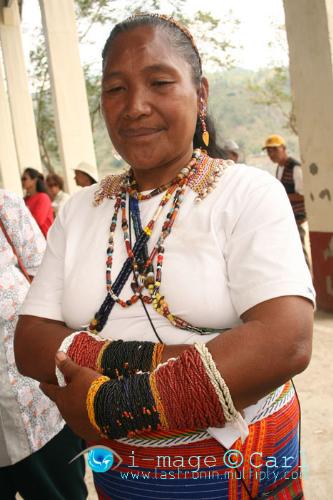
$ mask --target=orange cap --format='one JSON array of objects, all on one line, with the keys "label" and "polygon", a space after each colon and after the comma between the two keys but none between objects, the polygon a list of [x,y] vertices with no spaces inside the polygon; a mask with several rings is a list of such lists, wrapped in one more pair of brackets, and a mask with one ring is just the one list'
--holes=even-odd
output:
[{"label": "orange cap", "polygon": [[279,135],[275,134],[277,135],[271,135],[266,139],[264,147],[261,149],[266,149],[270,147],[273,147],[286,146],[286,143],[283,137]]}]

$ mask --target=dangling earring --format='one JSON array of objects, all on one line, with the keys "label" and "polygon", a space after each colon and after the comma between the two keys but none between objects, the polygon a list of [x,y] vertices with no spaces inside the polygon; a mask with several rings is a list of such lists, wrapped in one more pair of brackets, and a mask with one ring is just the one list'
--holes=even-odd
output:
[{"label": "dangling earring", "polygon": [[207,131],[205,119],[206,118],[207,110],[206,104],[203,98],[201,96],[200,100],[201,104],[200,114],[199,116],[201,124],[202,130],[202,139],[206,147],[208,147],[209,143],[209,132]]}]

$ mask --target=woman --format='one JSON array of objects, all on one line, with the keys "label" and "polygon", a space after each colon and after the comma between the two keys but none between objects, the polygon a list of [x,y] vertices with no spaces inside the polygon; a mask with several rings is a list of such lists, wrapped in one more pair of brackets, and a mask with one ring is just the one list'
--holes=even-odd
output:
[{"label": "woman", "polygon": [[60,208],[66,203],[70,196],[69,194],[63,191],[64,186],[64,182],[61,176],[57,174],[49,174],[46,179],[47,188],[52,201],[51,205],[53,210],[54,216],[56,216]]},{"label": "woman", "polygon": [[[27,276],[34,276],[42,259],[45,248],[45,241],[35,221],[19,196],[15,194],[1,189],[0,194],[0,355],[1,384],[0,389],[0,488],[2,500],[14,500],[18,492],[25,499],[37,499],[64,500],[68,498],[85,499],[87,495],[84,479],[84,460],[68,466],[69,460],[83,449],[82,440],[76,437],[67,426],[63,429],[64,423],[56,407],[40,390],[37,382],[19,374],[15,365],[13,347],[14,333],[19,311],[29,287]],[[68,472],[72,477],[71,481]]]},{"label": "woman", "polygon": [[27,206],[35,219],[43,234],[46,238],[49,229],[53,222],[53,213],[50,199],[47,193],[43,175],[35,169],[29,167],[25,169],[22,178],[22,186],[26,193],[24,200]]},{"label": "woman", "polygon": [[[17,332],[16,359],[21,372],[42,381],[43,391],[55,401],[68,424],[88,440],[105,444],[121,457],[121,465],[94,477],[100,498],[124,499],[151,498],[254,498],[264,493],[283,489],[285,498],[301,498],[297,438],[298,408],[290,378],[306,368],[310,358],[313,308],[313,290],[288,201],[278,182],[266,173],[221,160],[213,129],[206,116],[208,81],[202,76],[200,56],[190,33],[171,18],[150,14],[131,17],[113,29],[103,51],[102,110],[113,146],[131,167],[129,174],[108,177],[96,188],[88,188],[70,200],[52,228],[45,260],[23,309]],[[235,470],[226,451],[232,447],[245,458]],[[57,358],[57,378],[62,387],[56,387],[54,354],[61,345]],[[269,456],[276,460],[275,477],[266,461]],[[296,473],[294,481],[282,475],[285,471]],[[287,470],[281,463],[281,456],[289,458]],[[209,156],[193,148],[207,149]],[[92,333],[74,333],[85,328]],[[36,363],[41,348],[44,354]],[[27,354],[26,341],[32,346]]]}]

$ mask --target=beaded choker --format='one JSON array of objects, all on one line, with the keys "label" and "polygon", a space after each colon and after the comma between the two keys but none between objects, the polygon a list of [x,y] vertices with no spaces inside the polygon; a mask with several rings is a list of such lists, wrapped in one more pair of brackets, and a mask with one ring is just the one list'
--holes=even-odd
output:
[{"label": "beaded choker", "polygon": [[[118,303],[123,308],[129,307],[135,303],[141,298],[145,304],[151,304],[157,312],[165,317],[176,327],[202,334],[208,330],[195,327],[186,321],[171,313],[165,298],[160,292],[164,254],[164,242],[170,234],[180,208],[187,186],[199,193],[195,201],[199,201],[213,190],[226,167],[226,162],[212,159],[205,155],[199,150],[195,150],[189,164],[181,170],[175,179],[165,185],[155,189],[148,194],[143,194],[137,191],[135,181],[131,171],[120,176],[110,176],[101,182],[101,187],[95,196],[95,205],[100,204],[104,198],[115,198],[114,213],[111,221],[109,243],[107,251],[106,270],[106,281],[107,297],[87,329],[93,333],[98,333],[103,329],[114,304]],[[126,251],[128,256],[116,280],[112,282],[112,268],[114,245],[114,234],[116,229],[119,212],[121,210],[121,223]],[[141,225],[138,201],[143,201],[165,192],[152,218],[138,235],[138,229]],[[147,244],[157,220],[161,215],[164,208],[172,197],[172,203],[163,223],[161,232],[150,254],[148,254]],[[129,225],[126,210],[127,194],[130,200],[131,214],[136,232],[136,243],[132,249],[129,236]],[[129,298],[123,300],[120,296],[120,292],[132,272],[133,276],[131,286],[134,294]],[[144,294],[144,288],[149,292]],[[154,264],[157,269],[154,273]]]}]

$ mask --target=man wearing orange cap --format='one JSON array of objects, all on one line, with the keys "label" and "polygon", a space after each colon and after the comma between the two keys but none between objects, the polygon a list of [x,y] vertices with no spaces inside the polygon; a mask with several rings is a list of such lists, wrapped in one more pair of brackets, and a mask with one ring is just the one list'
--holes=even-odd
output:
[{"label": "man wearing orange cap", "polygon": [[296,160],[288,155],[285,141],[283,136],[277,135],[270,135],[266,140],[263,148],[267,153],[272,162],[277,164],[276,176],[282,183],[286,191],[292,207],[301,238],[304,253],[307,263],[310,269],[311,258],[307,249],[308,247],[307,235],[308,231],[307,226],[307,218],[304,200],[303,181],[303,174],[301,164]]}]

